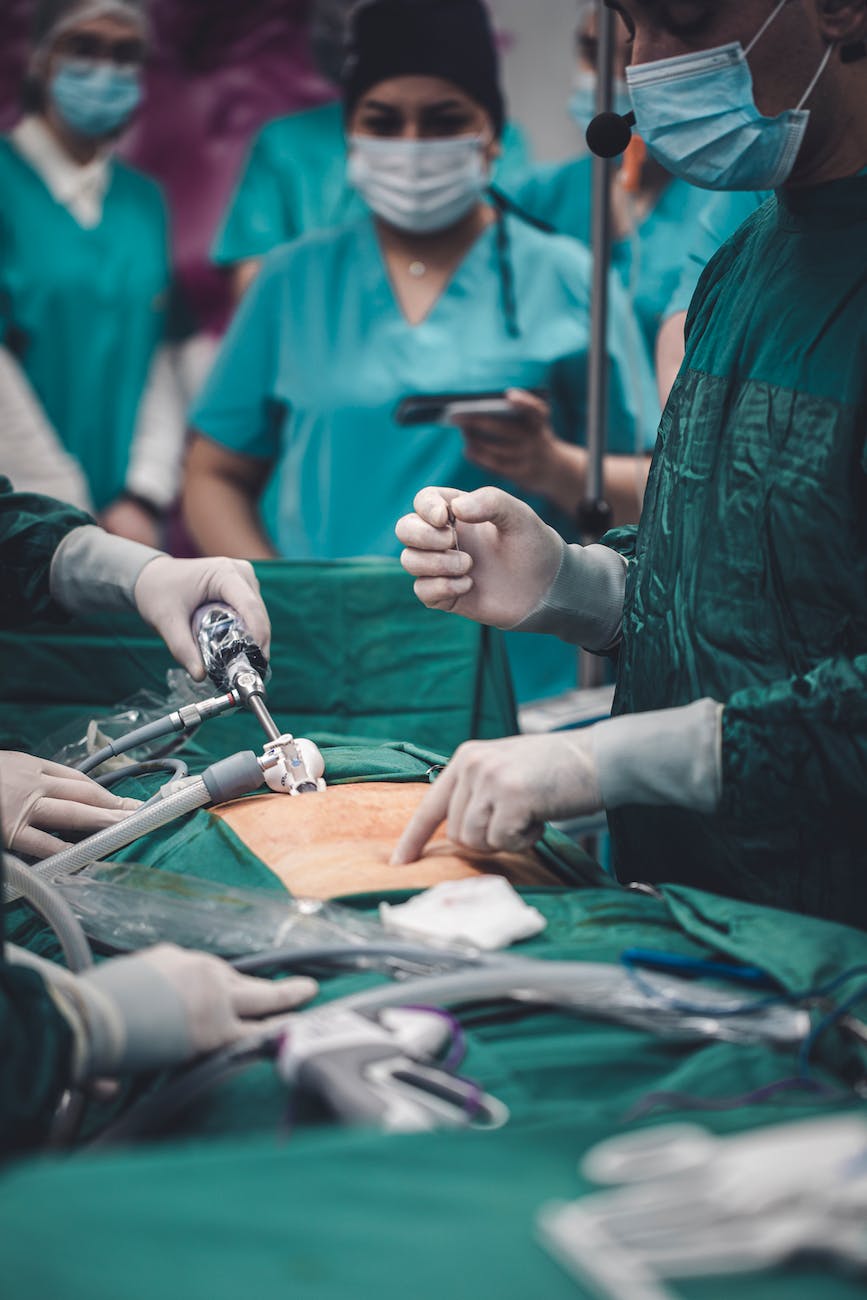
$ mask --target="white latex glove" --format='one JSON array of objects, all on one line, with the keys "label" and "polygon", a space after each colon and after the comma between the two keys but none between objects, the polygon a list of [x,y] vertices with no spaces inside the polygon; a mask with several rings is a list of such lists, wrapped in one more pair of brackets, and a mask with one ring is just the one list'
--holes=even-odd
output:
[{"label": "white latex glove", "polygon": [[[84,1042],[77,1047],[76,1080],[168,1067],[220,1048],[267,1028],[318,992],[316,981],[303,977],[269,980],[243,975],[216,956],[162,944],[137,954],[109,960],[77,977],[72,1003],[84,1022]],[[65,983],[60,991],[67,995],[71,986]]]},{"label": "white latex glove", "polygon": [[[489,486],[467,494],[451,488],[424,488],[414,499],[414,512],[398,520],[396,535],[406,548],[401,555],[402,566],[415,577],[414,591],[421,602],[429,607],[452,611],[481,623],[505,629],[515,627],[537,606],[551,586],[561,564],[565,542],[529,506],[501,490]],[[454,549],[455,538],[449,519],[449,508],[455,520],[459,550]]]},{"label": "white latex glove", "polygon": [[159,633],[175,658],[196,681],[204,680],[205,671],[190,624],[193,613],[201,604],[221,600],[236,609],[244,621],[252,637],[267,659],[270,654],[271,627],[253,568],[248,561],[218,557],[188,560],[159,556],[145,565],[134,584],[134,600],[141,617]]},{"label": "white latex glove", "polygon": [[4,847],[9,851],[37,858],[44,858],[67,847],[66,833],[78,839],[121,821],[141,804],[135,799],[118,797],[81,772],[38,757],[15,751],[0,751],[0,826]]},{"label": "white latex glove", "polygon": [[546,821],[589,814],[602,808],[591,729],[570,732],[471,742],[461,745],[431,788],[402,835],[391,859],[393,865],[416,861],[441,821],[447,818],[447,834],[451,841],[478,851],[517,850],[534,844],[540,838]]}]

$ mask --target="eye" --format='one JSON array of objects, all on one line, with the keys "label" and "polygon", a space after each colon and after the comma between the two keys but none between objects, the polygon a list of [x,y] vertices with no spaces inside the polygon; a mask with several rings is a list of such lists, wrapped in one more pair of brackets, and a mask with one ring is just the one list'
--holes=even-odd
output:
[{"label": "eye", "polygon": [[359,125],[363,131],[369,134],[386,137],[400,135],[403,129],[403,116],[396,112],[384,111],[380,109],[371,109],[362,112],[359,121]]},{"label": "eye", "polygon": [[473,124],[471,118],[463,112],[447,111],[438,111],[423,115],[422,126],[425,135],[431,137],[447,137],[471,133]]}]

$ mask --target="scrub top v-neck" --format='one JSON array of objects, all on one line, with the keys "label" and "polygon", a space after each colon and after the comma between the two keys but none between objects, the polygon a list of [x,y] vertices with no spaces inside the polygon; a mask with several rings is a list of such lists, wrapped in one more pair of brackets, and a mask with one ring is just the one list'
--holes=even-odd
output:
[{"label": "scrub top v-neck", "polygon": [[[544,388],[550,391],[554,424],[562,437],[579,442],[584,434],[589,317],[590,259],[586,250],[569,238],[549,235],[506,216],[520,336],[511,338],[505,326],[496,229],[489,225],[471,247],[426,317],[414,326],[405,319],[387,274],[372,219],[366,216],[348,226],[307,236],[272,253],[238,310],[211,375],[191,415],[192,425],[208,438],[242,454],[271,461],[274,467],[261,500],[262,521],[278,552],[289,557],[339,558],[400,553],[393,525],[409,508],[418,489],[432,483],[469,491],[491,482],[513,492],[513,486],[468,463],[459,430],[441,425],[400,427],[393,416],[400,399],[417,393],[497,391],[510,386]],[[612,302],[611,425],[624,452],[651,447],[655,436],[655,412],[642,405],[628,365],[640,351],[635,323],[618,285]],[[568,533],[575,524],[541,500],[528,499],[548,520]],[[533,656],[540,664],[545,652],[538,647]],[[574,680],[573,655],[567,676]]]}]

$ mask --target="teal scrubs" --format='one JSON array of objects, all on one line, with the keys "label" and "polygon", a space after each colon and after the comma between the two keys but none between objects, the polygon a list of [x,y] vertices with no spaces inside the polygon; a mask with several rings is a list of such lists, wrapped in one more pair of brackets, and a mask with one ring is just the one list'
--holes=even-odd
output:
[{"label": "teal scrubs", "polygon": [[811,188],[783,190],[754,212],[712,259],[700,281],[687,318],[685,359],[665,409],[639,528],[611,534],[606,540],[630,559],[614,712],[636,712],[679,706],[708,695],[722,703],[722,803],[712,816],[669,807],[623,807],[609,812],[619,878],[680,883],[867,928],[867,261],[867,174]]},{"label": "teal scrubs", "polygon": [[704,195],[704,205],[693,228],[691,242],[683,249],[681,273],[664,313],[664,318],[687,311],[704,268],[714,255],[746,219],[770,197],[770,192],[730,191],[708,195],[706,191],[701,191]]},{"label": "teal scrubs", "polygon": [[[655,354],[656,335],[664,312],[680,277],[684,258],[684,246],[690,242],[701,211],[707,200],[707,192],[679,179],[672,179],[659,196],[655,205],[638,224],[632,237],[615,242],[612,249],[612,262],[631,297],[651,365]],[[589,245],[591,236],[592,159],[587,155],[564,164],[552,164],[536,169],[512,193],[519,206],[529,214],[547,223],[559,232],[571,235]]]},{"label": "teal scrubs", "polygon": [[[342,104],[338,101],[269,122],[255,138],[235,193],[211,252],[218,265],[232,265],[245,259],[260,258],[280,244],[288,242],[309,231],[347,223],[365,213],[364,203],[346,181],[346,152]],[[507,188],[526,172],[529,162],[524,136],[514,124],[507,123],[502,140],[503,153],[494,175],[494,183]]]},{"label": "teal scrubs", "polygon": [[164,336],[170,278],[166,214],[160,191],[152,181],[118,161],[112,161],[102,220],[97,227],[85,230],[51,194],[39,175],[7,139],[0,144],[0,340],[18,359],[64,445],[82,464],[96,509],[104,508],[123,491],[140,401],[155,351]]},{"label": "teal scrubs", "polygon": [[[555,426],[563,438],[581,441],[585,430],[591,260],[588,251],[574,240],[547,234],[506,215],[520,336],[511,338],[505,328],[495,226],[488,227],[472,247],[425,321],[409,325],[394,298],[371,217],[336,230],[313,233],[272,253],[236,315],[212,373],[192,413],[191,422],[204,435],[237,452],[269,461],[274,468],[260,504],[264,525],[277,551],[286,556],[327,558],[399,554],[393,526],[425,484],[452,485],[469,491],[492,480],[464,458],[459,430],[443,426],[399,427],[393,415],[400,398],[420,393],[489,391],[515,386],[549,389]],[[612,276],[611,450],[628,453],[652,447],[658,418],[631,383],[630,356],[642,352],[624,294]],[[525,650],[513,660],[519,694],[524,700],[575,685],[575,654],[555,641],[523,635]],[[535,502],[562,531],[574,533],[574,522]]]}]

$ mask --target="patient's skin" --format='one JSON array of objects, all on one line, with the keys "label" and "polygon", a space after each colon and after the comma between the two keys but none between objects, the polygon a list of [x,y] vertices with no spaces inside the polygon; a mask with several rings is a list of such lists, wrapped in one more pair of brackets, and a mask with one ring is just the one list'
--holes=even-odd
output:
[{"label": "patient's skin", "polygon": [[451,844],[440,827],[418,862],[393,867],[389,860],[399,836],[427,790],[425,783],[365,782],[327,788],[326,792],[296,796],[268,795],[236,801],[215,812],[296,896],[331,898],[345,894],[421,888],[445,881],[491,873],[502,875],[515,885],[553,885],[563,883],[550,873],[533,851],[484,855]]}]

